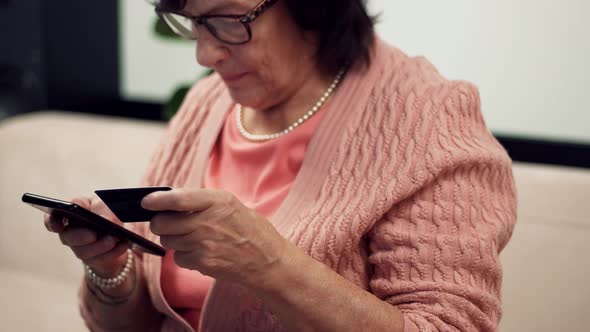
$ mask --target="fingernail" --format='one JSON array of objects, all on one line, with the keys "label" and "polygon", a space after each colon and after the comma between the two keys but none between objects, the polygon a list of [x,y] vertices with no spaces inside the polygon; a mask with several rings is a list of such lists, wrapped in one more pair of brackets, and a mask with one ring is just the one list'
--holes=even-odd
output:
[{"label": "fingernail", "polygon": [[115,237],[108,235],[107,235],[105,241],[110,245],[112,245],[116,244],[117,240]]},{"label": "fingernail", "polygon": [[154,196],[153,194],[149,194],[143,198],[141,202],[141,206],[145,208],[145,207],[150,205],[153,200]]}]

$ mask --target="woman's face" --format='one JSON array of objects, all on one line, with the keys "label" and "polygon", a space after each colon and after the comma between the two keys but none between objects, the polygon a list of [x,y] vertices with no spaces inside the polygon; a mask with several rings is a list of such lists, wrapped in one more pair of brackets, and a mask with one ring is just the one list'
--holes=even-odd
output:
[{"label": "woman's face", "polygon": [[[232,97],[237,103],[257,109],[267,109],[282,103],[294,95],[311,75],[317,74],[316,69],[314,36],[299,30],[283,2],[279,0],[276,4],[251,23],[252,41],[242,45],[229,45],[218,40],[202,26],[198,27],[196,32],[198,36],[196,52],[197,61],[200,65],[214,69],[222,77],[230,92]],[[246,14],[259,4],[261,0],[188,0],[184,12],[193,15],[221,15]]]}]

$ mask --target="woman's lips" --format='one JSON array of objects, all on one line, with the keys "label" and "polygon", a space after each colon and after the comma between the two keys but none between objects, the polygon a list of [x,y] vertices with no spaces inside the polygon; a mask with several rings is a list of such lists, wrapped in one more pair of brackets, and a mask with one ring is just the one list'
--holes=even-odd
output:
[{"label": "woman's lips", "polygon": [[227,83],[234,83],[238,81],[247,75],[247,73],[243,73],[239,74],[220,74],[223,80]]}]

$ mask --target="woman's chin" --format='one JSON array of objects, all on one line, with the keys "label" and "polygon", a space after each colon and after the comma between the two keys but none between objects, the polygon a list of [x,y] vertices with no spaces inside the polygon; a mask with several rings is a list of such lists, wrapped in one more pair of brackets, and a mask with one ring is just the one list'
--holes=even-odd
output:
[{"label": "woman's chin", "polygon": [[245,106],[255,108],[258,106],[263,104],[265,98],[259,93],[257,93],[255,89],[245,87],[237,88],[228,86],[229,93],[235,103]]}]

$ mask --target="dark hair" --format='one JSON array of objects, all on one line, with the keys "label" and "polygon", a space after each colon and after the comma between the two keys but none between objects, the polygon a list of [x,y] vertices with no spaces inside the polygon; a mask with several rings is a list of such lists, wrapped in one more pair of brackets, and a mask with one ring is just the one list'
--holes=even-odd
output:
[{"label": "dark hair", "polygon": [[[370,65],[371,52],[374,42],[374,26],[375,18],[368,15],[366,7],[366,0],[281,0],[286,2],[288,10],[298,26],[303,30],[317,33],[319,43],[317,55],[318,66],[327,73],[334,74],[341,68],[358,64]],[[186,4],[186,0],[159,0],[156,6],[164,11],[181,11]]]}]

